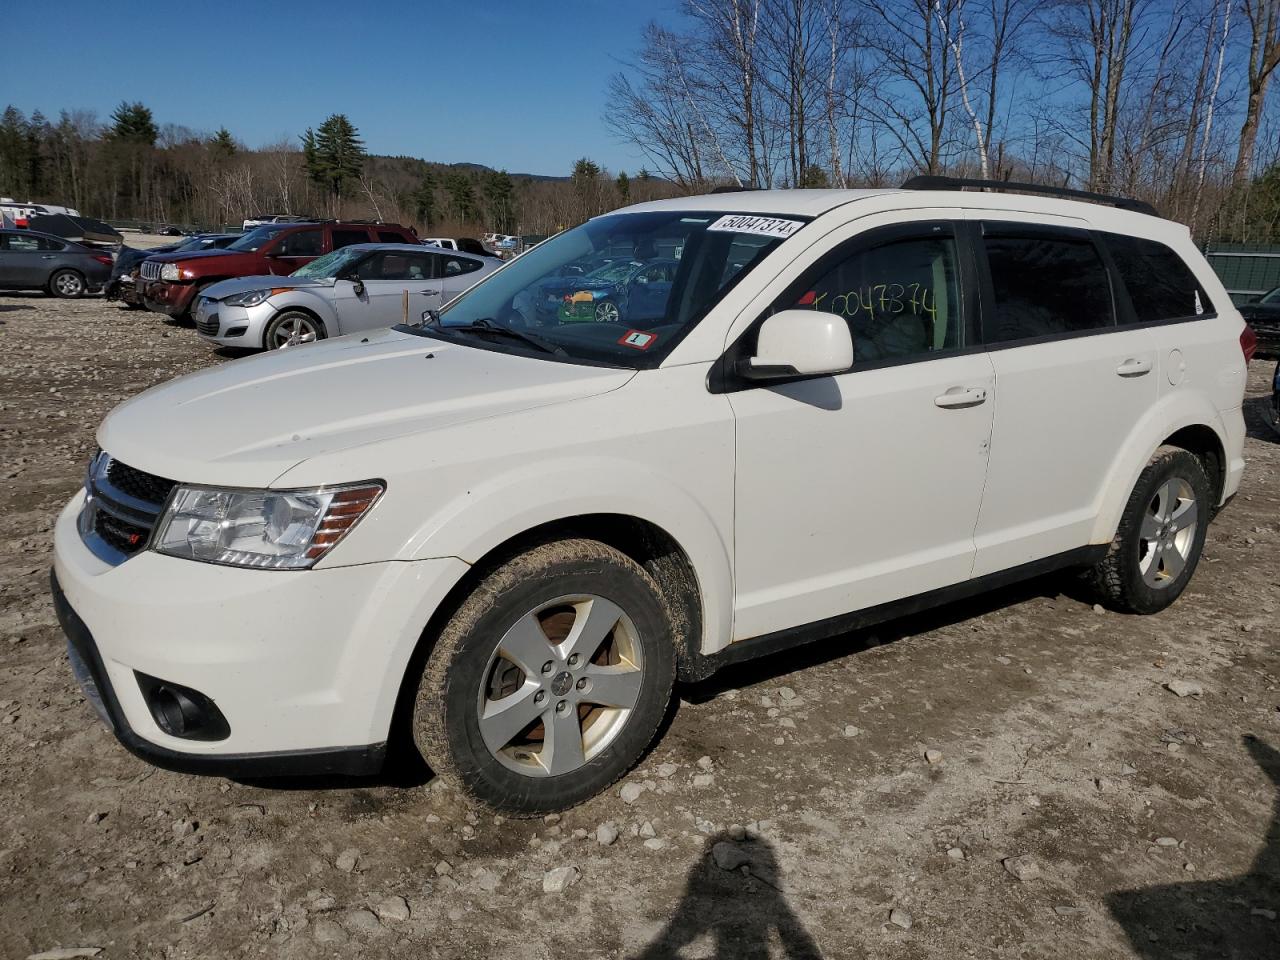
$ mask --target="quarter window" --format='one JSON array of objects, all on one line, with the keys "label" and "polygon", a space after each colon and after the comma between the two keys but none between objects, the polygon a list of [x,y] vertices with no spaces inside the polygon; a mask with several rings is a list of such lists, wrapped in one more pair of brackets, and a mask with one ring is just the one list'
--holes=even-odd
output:
[{"label": "quarter window", "polygon": [[991,232],[989,227],[984,242],[995,299],[987,318],[986,341],[993,344],[1088,331],[1113,326],[1115,322],[1109,275],[1094,242],[1087,236],[1044,232]]},{"label": "quarter window", "polygon": [[1206,294],[1187,265],[1172,249],[1158,242],[1117,234],[1106,234],[1105,239],[1139,322],[1148,322],[1193,317],[1205,314],[1213,309]]},{"label": "quarter window", "polygon": [[957,259],[954,238],[936,227],[936,235],[902,238],[867,247],[865,239],[852,241],[853,251],[829,265],[776,307],[810,309],[836,314],[848,323],[854,346],[855,365],[915,357],[954,348],[962,344]]}]

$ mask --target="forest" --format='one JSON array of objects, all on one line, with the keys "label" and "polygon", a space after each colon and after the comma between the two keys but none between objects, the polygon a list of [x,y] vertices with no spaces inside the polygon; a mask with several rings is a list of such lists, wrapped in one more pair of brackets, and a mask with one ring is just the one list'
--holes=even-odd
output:
[{"label": "forest", "polygon": [[103,218],[207,226],[234,225],[254,213],[373,218],[415,225],[421,233],[550,233],[627,203],[724,186],[801,187],[895,186],[913,173],[946,174],[1045,183],[1138,197],[1189,226],[1200,241],[1273,242],[1280,238],[1280,131],[1269,87],[1280,60],[1280,0],[685,0],[666,22],[650,22],[635,53],[610,77],[602,125],[645,163],[638,171],[612,171],[584,156],[556,177],[513,174],[489,167],[367,152],[356,117],[332,114],[288,139],[249,147],[230,130],[200,131],[156,120],[144,102],[124,102],[107,118],[69,107],[54,118],[9,106],[0,119],[0,194],[63,203]]}]

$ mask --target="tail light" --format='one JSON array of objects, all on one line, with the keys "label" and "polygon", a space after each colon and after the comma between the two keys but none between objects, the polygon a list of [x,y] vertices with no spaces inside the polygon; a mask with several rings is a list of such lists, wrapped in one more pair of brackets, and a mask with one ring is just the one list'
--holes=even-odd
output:
[{"label": "tail light", "polygon": [[107,255],[93,255],[92,259],[104,265],[110,266],[113,265],[113,259]]},{"label": "tail light", "polygon": [[1240,344],[1246,363],[1252,360],[1256,352],[1258,341],[1257,335],[1247,323],[1240,335]]}]

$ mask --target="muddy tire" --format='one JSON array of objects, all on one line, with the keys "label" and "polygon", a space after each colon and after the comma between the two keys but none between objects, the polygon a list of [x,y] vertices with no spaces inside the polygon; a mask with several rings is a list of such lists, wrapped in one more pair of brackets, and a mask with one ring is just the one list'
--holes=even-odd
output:
[{"label": "muddy tire", "polygon": [[1138,479],[1106,556],[1089,571],[1088,578],[1103,604],[1120,612],[1150,614],[1164,609],[1176,600],[1192,577],[1200,557],[1213,507],[1212,487],[1201,461],[1190,453],[1177,447],[1161,446]]},{"label": "muddy tire", "polygon": [[570,808],[614,784],[647,750],[669,705],[676,669],[673,620],[654,580],[628,556],[598,541],[575,539],[540,545],[509,560],[480,581],[442,630],[426,663],[414,706],[413,728],[416,745],[434,772],[486,807],[510,816],[531,817]]}]

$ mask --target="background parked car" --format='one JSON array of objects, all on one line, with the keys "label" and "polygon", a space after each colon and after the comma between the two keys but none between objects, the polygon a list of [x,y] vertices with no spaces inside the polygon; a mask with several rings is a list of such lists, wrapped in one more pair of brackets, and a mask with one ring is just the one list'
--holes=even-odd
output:
[{"label": "background parked car", "polygon": [[274,215],[266,214],[247,218],[243,221],[242,228],[246,232],[263,225],[282,223],[296,223],[307,222],[313,219],[305,216],[285,215]]},{"label": "background parked car", "polygon": [[417,244],[361,244],[342,248],[317,259],[286,278],[271,276],[245,277],[219,282],[203,290],[193,312],[198,334],[205,339],[223,346],[274,349],[418,319],[426,309],[436,309],[503,264],[498,259],[448,251],[430,251]]},{"label": "background parked car", "polygon": [[116,254],[114,266],[104,290],[107,300],[122,300],[129,308],[141,309],[144,305],[137,289],[136,278],[137,269],[144,260],[162,253],[187,252],[210,249],[223,249],[240,238],[241,234],[195,234],[179,242],[146,249],[139,249],[123,245]]},{"label": "background parked car", "polygon": [[537,306],[537,315],[542,322],[559,323],[582,321],[609,322],[624,322],[635,327],[663,318],[679,260],[658,258],[644,261],[618,260],[606,263],[582,275],[543,281],[541,301]]},{"label": "background parked car", "polygon": [[6,230],[0,230],[0,289],[39,289],[59,297],[76,298],[106,283],[113,264],[111,254],[53,236],[27,230]]},{"label": "background parked car", "polygon": [[1269,291],[1254,302],[1242,305],[1239,309],[1241,314],[1254,331],[1258,339],[1255,356],[1261,359],[1271,359],[1280,360],[1280,286]]},{"label": "background parked car", "polygon": [[440,247],[444,249],[466,252],[479,256],[491,256],[491,254],[479,240],[465,238],[436,238],[424,239],[420,241],[424,245]]},{"label": "background parked car", "polygon": [[177,318],[188,318],[197,296],[204,287],[224,279],[272,274],[287,276],[323,254],[351,245],[372,242],[418,244],[414,230],[395,224],[370,223],[365,221],[326,221],[295,224],[267,224],[243,235],[224,249],[172,253],[146,259],[141,265],[140,278],[143,300],[149,309]]}]

